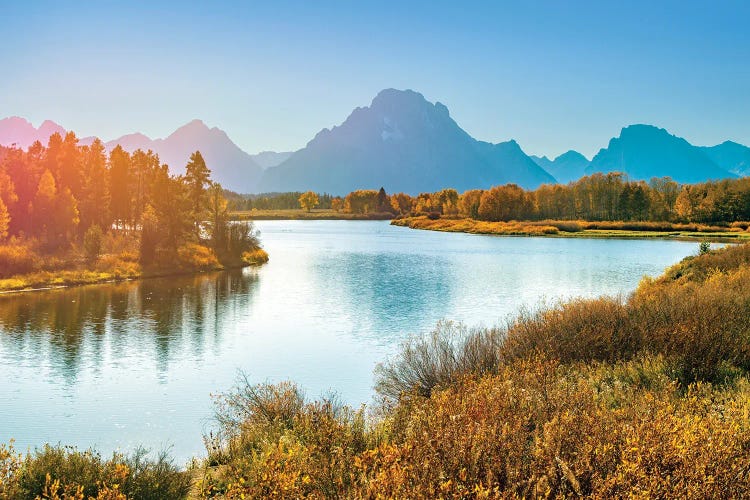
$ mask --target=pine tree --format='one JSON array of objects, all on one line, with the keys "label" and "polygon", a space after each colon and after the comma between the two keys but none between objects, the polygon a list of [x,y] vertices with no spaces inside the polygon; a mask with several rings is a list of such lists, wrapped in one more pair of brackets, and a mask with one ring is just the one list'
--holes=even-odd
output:
[{"label": "pine tree", "polygon": [[194,223],[196,237],[200,239],[200,231],[201,223],[204,219],[207,206],[207,188],[210,183],[210,172],[200,152],[197,151],[192,154],[186,167],[186,173],[184,178],[188,189],[188,196],[192,204],[192,216]]}]

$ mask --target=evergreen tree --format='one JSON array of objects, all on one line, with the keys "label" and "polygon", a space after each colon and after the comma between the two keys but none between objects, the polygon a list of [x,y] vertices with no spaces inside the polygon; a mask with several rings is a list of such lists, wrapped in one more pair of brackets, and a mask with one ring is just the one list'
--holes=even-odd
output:
[{"label": "evergreen tree", "polygon": [[185,182],[187,186],[188,196],[192,205],[192,215],[196,237],[200,239],[200,226],[205,216],[205,212],[207,205],[207,189],[210,183],[210,172],[200,152],[197,151],[192,154],[186,167]]}]

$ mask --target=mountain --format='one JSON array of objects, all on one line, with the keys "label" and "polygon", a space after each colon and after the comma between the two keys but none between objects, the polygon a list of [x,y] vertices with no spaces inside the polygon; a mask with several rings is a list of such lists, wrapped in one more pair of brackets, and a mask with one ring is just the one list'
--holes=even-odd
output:
[{"label": "mountain", "polygon": [[590,162],[586,157],[574,150],[570,150],[551,160],[545,156],[540,157],[532,155],[531,158],[542,168],[552,175],[559,183],[568,183],[576,180],[585,175],[585,171]]},{"label": "mountain", "polygon": [[693,183],[736,176],[718,165],[699,147],[694,146],[684,139],[675,136],[663,129],[648,125],[632,125],[622,129],[619,137],[611,139],[607,148],[600,150],[586,169],[586,173],[619,171],[627,173],[630,178],[636,180],[647,180],[653,177],[668,176],[681,183]]},{"label": "mountain", "polygon": [[11,146],[15,144],[18,148],[26,149],[37,140],[46,146],[50,136],[57,132],[63,135],[67,132],[61,126],[49,120],[44,121],[37,130],[30,122],[23,118],[17,117],[11,117],[0,120],[0,145],[7,146]]},{"label": "mountain", "polygon": [[380,92],[368,107],[356,108],[340,126],[322,130],[302,149],[294,153],[280,165],[266,169],[256,190],[260,192],[308,190],[338,194],[345,194],[355,189],[376,189],[382,186],[389,192],[403,191],[414,194],[425,191],[434,191],[449,186],[461,190],[485,187],[512,182],[531,189],[542,183],[554,182],[553,178],[524,153],[515,141],[493,144],[475,140],[457,125],[443,104],[428,102],[419,92],[388,89]]},{"label": "mountain", "polygon": [[700,149],[716,164],[722,168],[739,176],[750,176],[750,149],[746,146],[730,141],[726,141],[718,145],[710,147],[701,147]]},{"label": "mountain", "polygon": [[158,154],[162,162],[168,164],[173,173],[182,173],[192,153],[199,149],[212,173],[212,179],[218,182],[227,189],[242,192],[249,192],[257,182],[263,170],[249,155],[232,142],[225,132],[215,127],[211,129],[199,120],[194,120],[179,128],[166,138],[153,140],[140,133],[131,134],[106,143],[105,146],[109,151],[119,144],[126,150],[131,152],[137,149],[151,150]]},{"label": "mountain", "polygon": [[249,156],[262,168],[264,169],[276,166],[280,164],[291,156],[294,152],[284,152],[265,151],[255,154]]}]

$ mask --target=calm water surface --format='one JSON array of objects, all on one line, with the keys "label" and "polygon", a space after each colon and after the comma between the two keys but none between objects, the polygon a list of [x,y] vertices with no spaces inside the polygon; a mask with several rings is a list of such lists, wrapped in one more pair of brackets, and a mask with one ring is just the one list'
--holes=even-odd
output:
[{"label": "calm water surface", "polygon": [[170,446],[180,462],[203,452],[201,434],[209,426],[212,407],[210,394],[229,389],[242,369],[255,381],[295,380],[313,397],[332,390],[352,405],[369,401],[372,396],[372,369],[408,335],[428,332],[440,319],[460,320],[470,325],[494,325],[524,305],[532,306],[564,297],[627,293],[633,290],[643,275],[653,275],[697,250],[697,244],[673,241],[510,238],[418,231],[391,226],[386,222],[316,221],[269,221],[256,223],[272,260],[260,269],[23,294],[0,296],[0,443],[15,437],[17,449],[26,449],[46,442],[98,447],[101,451],[128,450],[140,444],[156,449]]}]

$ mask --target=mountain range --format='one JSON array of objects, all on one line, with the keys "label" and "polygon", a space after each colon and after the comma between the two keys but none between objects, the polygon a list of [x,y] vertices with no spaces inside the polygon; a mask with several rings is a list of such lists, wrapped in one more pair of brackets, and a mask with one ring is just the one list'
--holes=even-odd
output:
[{"label": "mountain range", "polygon": [[[643,124],[627,126],[590,160],[573,149],[551,160],[545,156],[528,156],[514,140],[492,144],[474,139],[452,119],[447,107],[439,102],[431,103],[418,93],[410,90],[387,89],[380,92],[368,106],[356,108],[340,125],[321,130],[303,149],[292,152],[266,151],[252,155],[242,150],[219,128],[210,128],[200,120],[194,120],[162,139],[152,139],[138,132],[104,143],[109,151],[118,144],[127,150],[152,150],[177,173],[181,173],[191,153],[200,149],[212,173],[212,177],[230,190],[247,193],[313,190],[342,195],[356,189],[376,189],[382,186],[389,192],[417,193],[453,187],[460,191],[508,183],[534,188],[544,183],[566,183],[595,172],[624,172],[632,179],[640,180],[668,176],[683,183],[750,175],[750,147],[730,141],[708,147],[695,146],[661,128]],[[0,120],[0,145],[26,148],[38,140],[45,144],[52,133],[66,133],[62,126],[48,120],[36,128],[24,118],[12,117]],[[80,144],[90,144],[94,137],[80,139]]]}]

